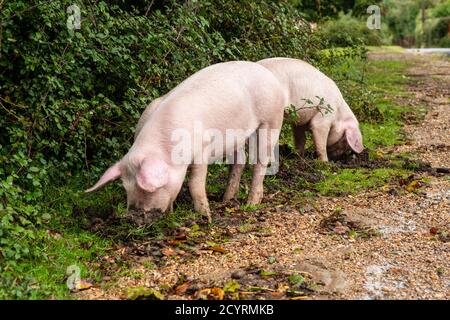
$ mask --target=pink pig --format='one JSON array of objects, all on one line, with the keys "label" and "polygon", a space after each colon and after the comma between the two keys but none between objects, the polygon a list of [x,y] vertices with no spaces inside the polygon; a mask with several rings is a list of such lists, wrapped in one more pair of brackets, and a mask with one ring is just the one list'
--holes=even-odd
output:
[{"label": "pink pig", "polygon": [[[182,186],[188,167],[190,167],[189,189],[193,200],[195,210],[204,214],[211,221],[210,211],[205,186],[208,162],[232,155],[237,158],[237,152],[243,148],[246,140],[251,134],[274,129],[278,134],[267,135],[266,139],[258,139],[258,149],[266,150],[268,155],[272,155],[283,120],[283,114],[287,99],[280,83],[270,71],[257,63],[240,61],[215,64],[203,69],[188,78],[164,96],[155,100],[147,107],[137,125],[135,140],[127,154],[119,161],[108,169],[94,186],[85,192],[91,192],[120,177],[127,194],[128,209],[135,208],[149,211],[153,209],[168,210],[177,196]],[[180,130],[194,134],[195,127],[201,124],[202,133],[206,133],[207,129],[213,129],[224,138],[228,129],[242,130],[245,134],[244,139],[239,140],[234,144],[227,144],[221,149],[219,154],[206,154],[206,161],[199,163],[194,161],[199,152],[194,144],[189,144],[187,163],[179,163],[172,159],[177,145],[173,138],[173,133]],[[264,175],[271,158],[263,156],[258,158],[254,166],[252,184],[247,203],[258,204],[262,200]],[[241,163],[236,163],[231,167],[230,178],[225,195],[226,200],[234,197],[238,191],[240,174],[245,166]],[[209,141],[202,141],[201,147],[205,147]]]},{"label": "pink pig", "polygon": [[[357,153],[363,152],[363,143],[358,121],[350,108],[345,101],[334,81],[309,64],[301,60],[289,58],[270,58],[257,62],[273,72],[283,86],[288,97],[288,104],[296,107],[298,122],[293,126],[295,143],[299,154],[303,157],[306,138],[305,131],[311,130],[317,153],[321,160],[328,161],[327,151],[332,158],[341,155],[350,148]],[[306,108],[302,108],[305,104],[305,99],[310,99],[316,106],[319,102],[318,96],[324,99],[324,106],[329,104],[333,111],[326,114],[306,104]]]}]

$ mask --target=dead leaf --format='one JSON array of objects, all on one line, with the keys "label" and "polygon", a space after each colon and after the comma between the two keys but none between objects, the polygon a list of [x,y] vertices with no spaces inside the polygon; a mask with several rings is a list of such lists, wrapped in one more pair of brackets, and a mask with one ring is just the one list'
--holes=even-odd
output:
[{"label": "dead leaf", "polygon": [[418,189],[422,186],[420,182],[420,181],[415,180],[411,182],[404,188],[409,192],[413,192],[413,191]]},{"label": "dead leaf", "polygon": [[161,248],[161,253],[165,256],[171,256],[176,255],[176,251],[171,248],[167,247],[162,249]]},{"label": "dead leaf", "polygon": [[142,299],[160,300],[164,299],[164,295],[156,289],[152,288],[148,288],[143,286],[138,286],[136,287],[132,287],[127,289],[127,299],[133,300]]},{"label": "dead leaf", "polygon": [[185,234],[178,234],[180,235],[176,235],[175,238],[177,240],[187,240],[187,235]]},{"label": "dead leaf", "polygon": [[216,288],[205,288],[198,291],[197,292],[196,294],[197,298],[204,300],[223,300],[224,296],[224,291],[220,288],[214,287]]},{"label": "dead leaf", "polygon": [[224,291],[220,288],[213,288],[211,289],[211,293],[216,299],[214,300],[223,300],[224,296]]},{"label": "dead leaf", "polygon": [[70,288],[70,291],[75,292],[86,290],[91,288],[92,286],[93,288],[93,284],[85,280],[81,279],[78,279],[80,280],[74,282],[73,285],[74,286]]},{"label": "dead leaf", "polygon": [[311,298],[307,296],[298,296],[290,298],[290,300],[306,300]]},{"label": "dead leaf", "polygon": [[272,276],[277,275],[277,272],[271,271],[267,271],[262,269],[261,271],[260,269],[259,275],[264,277],[268,276]]},{"label": "dead leaf", "polygon": [[439,230],[439,229],[435,227],[431,227],[430,230],[430,234],[434,235],[438,234]]},{"label": "dead leaf", "polygon": [[284,292],[278,291],[274,291],[276,292],[271,292],[271,296],[274,298],[281,298],[284,294]]},{"label": "dead leaf", "polygon": [[223,289],[224,292],[229,293],[235,293],[240,287],[240,285],[238,281],[234,280],[229,280],[225,285]]},{"label": "dead leaf", "polygon": [[173,246],[178,246],[186,241],[178,240],[169,240],[168,242],[167,240],[167,244]]},{"label": "dead leaf", "polygon": [[189,287],[191,283],[192,282],[188,281],[184,283],[175,288],[174,292],[175,292],[176,295],[182,295],[186,292]]},{"label": "dead leaf", "polygon": [[338,234],[344,234],[349,231],[349,229],[348,227],[343,225],[339,222],[336,222],[335,227],[331,230],[334,232]]},{"label": "dead leaf", "polygon": [[210,250],[216,252],[222,253],[223,254],[227,253],[227,250],[224,248],[220,246],[209,246],[211,247],[207,247],[206,250]]}]

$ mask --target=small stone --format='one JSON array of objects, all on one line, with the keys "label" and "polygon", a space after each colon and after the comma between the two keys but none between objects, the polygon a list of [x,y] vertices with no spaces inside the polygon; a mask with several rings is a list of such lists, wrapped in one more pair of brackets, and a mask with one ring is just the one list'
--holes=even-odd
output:
[{"label": "small stone", "polygon": [[242,270],[236,270],[238,271],[234,271],[231,275],[231,278],[234,279],[239,279],[243,278],[246,274],[246,272]]}]

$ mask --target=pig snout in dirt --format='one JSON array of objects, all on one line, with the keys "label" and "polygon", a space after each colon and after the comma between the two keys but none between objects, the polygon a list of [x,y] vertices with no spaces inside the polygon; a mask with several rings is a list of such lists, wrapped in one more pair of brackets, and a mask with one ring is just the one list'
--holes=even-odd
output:
[{"label": "pig snout in dirt", "polygon": [[[211,221],[210,210],[205,187],[208,164],[225,158],[233,160],[224,200],[233,199],[238,191],[240,179],[245,163],[244,148],[247,141],[255,141],[257,151],[253,161],[254,166],[252,183],[247,203],[256,204],[261,202],[263,194],[263,181],[269,164],[273,162],[274,152],[281,128],[287,97],[280,83],[270,71],[257,63],[240,61],[216,64],[201,70],[188,78],[164,96],[151,103],[143,113],[137,125],[135,140],[127,154],[118,162],[108,169],[94,186],[86,191],[94,191],[111,181],[120,178],[127,193],[128,207],[151,212],[155,209],[165,212],[170,209],[181,188],[188,169],[190,170],[189,187],[195,210],[203,214]],[[140,210],[136,216],[142,215]]]},{"label": "pig snout in dirt", "polygon": [[282,85],[288,98],[288,106],[293,106],[297,115],[297,119],[292,125],[296,148],[300,156],[304,155],[306,137],[305,132],[311,130],[315,147],[319,158],[324,161],[328,161],[328,157],[335,158],[340,156],[349,151],[361,153],[364,148],[358,121],[350,108],[345,101],[335,82],[311,65],[301,60],[288,58],[269,58],[257,62],[269,70],[275,75]]}]

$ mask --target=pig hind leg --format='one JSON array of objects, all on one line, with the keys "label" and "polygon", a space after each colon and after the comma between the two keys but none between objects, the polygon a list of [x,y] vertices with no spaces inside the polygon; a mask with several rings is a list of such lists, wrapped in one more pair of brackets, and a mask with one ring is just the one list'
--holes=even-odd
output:
[{"label": "pig hind leg", "polygon": [[320,126],[312,126],[311,129],[314,143],[319,159],[323,161],[328,161],[327,150],[327,142],[330,129],[330,127],[328,126],[322,126],[318,125]]},{"label": "pig hind leg", "polygon": [[207,217],[209,224],[212,221],[211,216],[209,205],[206,192],[206,181],[208,164],[193,164],[191,166],[191,170],[189,182],[189,188],[190,192],[194,205],[194,209]]},{"label": "pig hind leg", "polygon": [[305,148],[306,140],[306,131],[307,127],[305,126],[298,125],[294,125],[292,126],[295,144],[296,149],[300,157],[304,157]]}]

